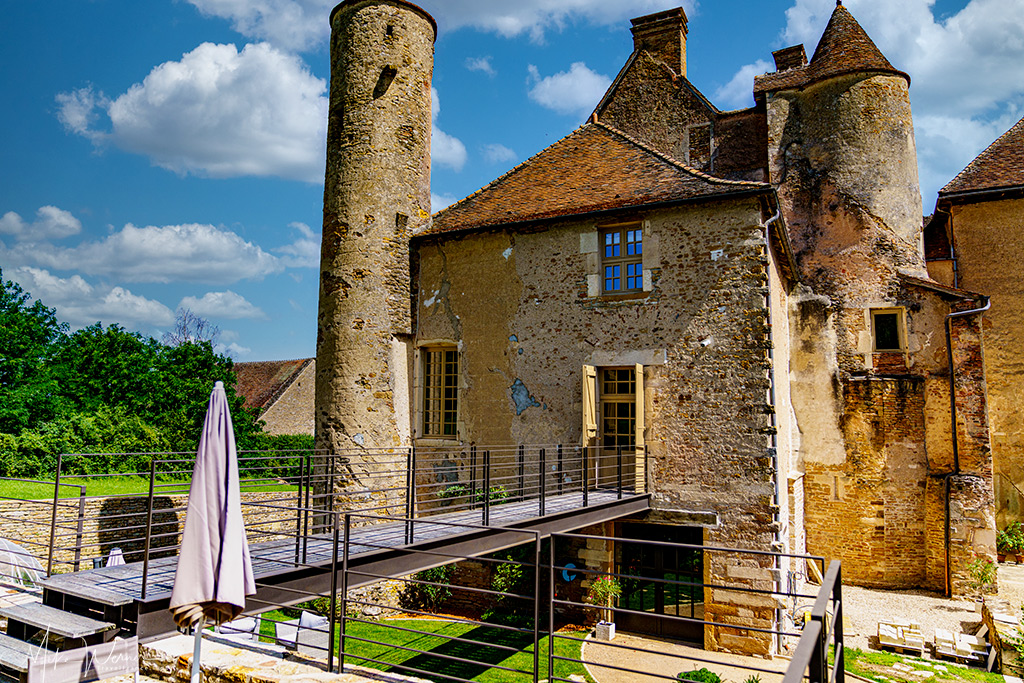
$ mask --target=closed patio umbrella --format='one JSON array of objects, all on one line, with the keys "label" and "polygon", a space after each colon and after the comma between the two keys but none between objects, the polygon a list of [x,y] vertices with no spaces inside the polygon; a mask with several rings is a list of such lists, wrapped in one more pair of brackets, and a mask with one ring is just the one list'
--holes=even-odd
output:
[{"label": "closed patio umbrella", "polygon": [[234,618],[244,609],[246,596],[256,592],[241,510],[236,446],[227,399],[222,382],[218,381],[211,394],[196,459],[190,490],[183,535],[169,607],[179,627],[196,627],[196,646],[193,661],[193,681],[198,679],[200,638],[204,622],[224,623]]}]

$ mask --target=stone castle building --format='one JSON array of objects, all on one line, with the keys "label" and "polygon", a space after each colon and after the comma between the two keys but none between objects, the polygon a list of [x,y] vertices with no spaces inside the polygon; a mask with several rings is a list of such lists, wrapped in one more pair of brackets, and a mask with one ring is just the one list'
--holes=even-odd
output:
[{"label": "stone castle building", "polygon": [[[524,443],[576,443],[634,451],[636,485],[653,496],[647,523],[691,530],[706,544],[815,553],[843,560],[845,580],[865,585],[965,592],[971,558],[994,555],[994,480],[980,317],[988,299],[930,270],[925,256],[908,76],[889,63],[845,7],[839,3],[809,61],[802,45],[774,52],[776,71],[754,79],[754,107],[722,112],[687,79],[687,17],[681,8],[632,20],[634,52],[585,124],[472,195],[429,217],[430,76],[435,25],[426,12],[402,0],[345,0],[332,14],[332,70],[318,340],[316,425],[318,446],[334,449]],[[769,620],[770,608],[708,599],[704,619],[724,622],[738,613]],[[737,636],[708,628],[706,646],[731,648]]]}]

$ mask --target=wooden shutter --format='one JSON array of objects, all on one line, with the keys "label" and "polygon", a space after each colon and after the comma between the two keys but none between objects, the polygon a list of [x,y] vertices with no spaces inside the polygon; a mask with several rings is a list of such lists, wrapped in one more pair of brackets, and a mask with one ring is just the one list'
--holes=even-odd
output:
[{"label": "wooden shutter", "polygon": [[645,432],[645,415],[644,408],[645,404],[644,389],[644,366],[636,363],[635,368],[635,435],[634,439],[635,449],[635,490],[639,493],[646,493],[646,453],[644,436]]},{"label": "wooden shutter", "polygon": [[582,414],[583,422],[582,437],[583,447],[589,447],[596,443],[598,430],[597,419],[597,375],[595,366],[584,365],[582,380]]}]

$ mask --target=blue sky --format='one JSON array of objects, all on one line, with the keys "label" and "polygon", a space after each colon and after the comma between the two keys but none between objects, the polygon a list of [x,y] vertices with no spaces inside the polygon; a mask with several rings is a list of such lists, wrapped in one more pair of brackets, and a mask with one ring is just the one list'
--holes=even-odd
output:
[{"label": "blue sky", "polygon": [[[0,28],[0,87],[6,95],[0,117],[0,269],[77,328],[101,320],[158,337],[172,325],[177,308],[185,306],[222,328],[221,349],[240,361],[314,356],[326,108],[330,0],[75,0],[36,2],[5,0]],[[423,0],[441,28],[436,48],[432,188],[436,209],[472,192],[581,124],[632,50],[628,18],[680,5],[678,0]],[[925,212],[931,212],[936,191],[988,144],[1024,115],[1024,0],[848,0],[846,4],[894,65],[910,74]],[[721,110],[749,106],[753,75],[771,70],[771,50],[803,41],[810,55],[835,4],[833,0],[682,0],[689,17],[688,76]]]}]

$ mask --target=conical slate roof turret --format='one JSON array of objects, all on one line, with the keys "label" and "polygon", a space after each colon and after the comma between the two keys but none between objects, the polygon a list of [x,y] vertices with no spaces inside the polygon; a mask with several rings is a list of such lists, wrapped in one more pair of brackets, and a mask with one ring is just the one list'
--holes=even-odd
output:
[{"label": "conical slate roof turret", "polygon": [[887,74],[901,76],[910,82],[909,75],[893,67],[849,11],[838,1],[836,7],[824,31],[812,58],[808,64],[794,68],[782,69],[755,78],[755,93],[805,87],[810,84],[845,74],[860,73]]},{"label": "conical slate roof turret", "polygon": [[909,81],[909,76],[893,67],[849,11],[839,1],[823,33],[809,65],[812,82],[843,74],[859,72],[884,72],[905,77]]}]

